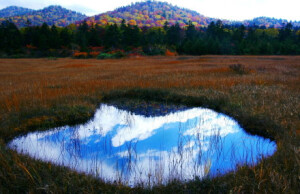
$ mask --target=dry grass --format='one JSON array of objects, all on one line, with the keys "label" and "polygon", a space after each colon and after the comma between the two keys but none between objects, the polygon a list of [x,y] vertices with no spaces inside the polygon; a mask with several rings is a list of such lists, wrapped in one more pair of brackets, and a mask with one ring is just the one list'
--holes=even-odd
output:
[{"label": "dry grass", "polygon": [[[148,57],[113,60],[78,59],[59,59],[55,60],[41,59],[0,59],[0,131],[1,139],[5,141],[17,135],[28,131],[59,124],[68,123],[68,119],[61,116],[69,111],[78,110],[78,106],[93,111],[101,100],[103,94],[116,90],[125,90],[135,88],[153,88],[165,90],[181,95],[198,97],[205,96],[211,99],[228,99],[228,103],[242,110],[248,114],[266,117],[283,127],[285,133],[285,137],[276,136],[277,132],[272,129],[262,129],[274,134],[278,145],[279,155],[274,157],[278,165],[278,171],[262,164],[247,171],[243,171],[235,177],[243,179],[240,185],[238,182],[229,184],[233,192],[259,191],[264,192],[272,191],[287,192],[293,192],[296,187],[295,182],[300,181],[297,175],[299,168],[299,149],[300,107],[300,56],[205,56],[197,57],[187,56],[183,57],[177,56],[170,57]],[[24,163],[31,159],[18,158],[15,166],[27,176],[29,182],[35,181],[31,169],[36,166]],[[293,157],[292,165],[285,160],[279,161],[278,156],[285,155],[279,151],[285,147],[289,147],[289,156]],[[249,73],[241,75],[231,70],[229,66],[235,64],[241,64],[247,69]],[[245,181],[249,181],[248,173],[254,173],[254,179],[261,182],[257,185],[245,185]],[[79,120],[91,116],[92,112],[83,116],[78,115]],[[3,162],[0,167],[5,166],[9,169],[14,168]],[[285,168],[289,168],[291,176],[286,176]],[[18,174],[12,180],[18,184]],[[62,110],[57,107],[72,107],[66,110]],[[1,158],[6,158],[9,156],[4,154]],[[166,191],[160,187],[157,191]]]},{"label": "dry grass", "polygon": [[[299,63],[300,57],[271,57],[265,56],[261,57],[213,56],[204,56],[202,57],[190,57],[186,60],[175,60],[179,57],[146,57],[138,59],[104,60],[99,60],[59,59],[54,61],[45,59],[33,59],[1,60],[0,67],[0,97],[1,111],[0,115],[33,107],[45,106],[47,107],[51,106],[59,100],[63,104],[75,103],[80,99],[87,97],[95,97],[95,93],[118,89],[137,88],[152,88],[173,89],[178,88],[192,91],[199,88],[210,89],[225,93],[247,87],[250,93],[255,92],[259,89],[264,90],[266,99],[271,95],[273,100],[286,100],[286,98],[298,97],[299,91],[300,76],[299,75],[300,67]],[[242,64],[251,72],[247,75],[240,76],[231,71],[229,65],[238,63]],[[73,98],[72,102],[62,100],[69,97]],[[239,95],[235,94],[237,96],[243,96],[244,91],[239,91]],[[267,94],[268,90],[274,90]],[[256,108],[264,108],[260,106]]]}]

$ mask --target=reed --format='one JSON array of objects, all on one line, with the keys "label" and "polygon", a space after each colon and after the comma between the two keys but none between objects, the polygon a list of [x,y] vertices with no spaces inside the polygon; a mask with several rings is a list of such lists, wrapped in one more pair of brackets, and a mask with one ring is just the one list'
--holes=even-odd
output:
[{"label": "reed", "polygon": [[[1,59],[0,65],[0,192],[5,193],[51,193],[109,193],[113,192],[136,193],[176,193],[202,192],[223,193],[297,193],[299,188],[299,162],[300,94],[300,56],[189,56],[179,57],[175,56],[165,57],[151,57],[98,60],[94,59],[59,59],[55,60],[41,59]],[[105,100],[114,98],[137,99],[188,105],[209,107],[229,115],[237,119],[248,132],[260,135],[274,139],[277,144],[277,151],[271,158],[264,158],[257,166],[240,166],[237,171],[218,177],[196,178],[185,182],[174,179],[165,185],[158,185],[151,187],[141,184],[132,189],[117,182],[105,182],[88,175],[74,172],[67,168],[35,160],[6,149],[6,143],[14,137],[33,131],[42,130],[67,124],[75,124],[85,122],[92,116],[98,104]],[[231,64],[242,64],[245,69],[250,70],[245,74],[239,74],[229,70]]]}]

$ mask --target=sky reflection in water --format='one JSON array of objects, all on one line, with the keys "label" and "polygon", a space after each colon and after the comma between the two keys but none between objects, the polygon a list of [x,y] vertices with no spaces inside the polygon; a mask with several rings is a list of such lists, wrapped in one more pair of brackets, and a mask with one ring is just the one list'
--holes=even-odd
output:
[{"label": "sky reflection in water", "polygon": [[26,153],[33,157],[65,166],[100,177],[107,181],[120,181],[131,186],[143,182],[151,185],[165,183],[174,178],[185,180],[192,179],[196,176],[203,177],[208,175],[215,176],[235,169],[237,165],[245,164],[254,165],[261,157],[272,155],[276,150],[276,144],[260,137],[246,134],[234,120],[227,116],[208,109],[198,108],[193,108],[161,116],[149,117],[134,114],[124,110],[120,110],[113,106],[102,104],[95,114],[94,118],[85,124],[74,127],[65,126],[45,132],[31,133],[23,137],[17,138],[9,143],[9,147],[21,153]]}]

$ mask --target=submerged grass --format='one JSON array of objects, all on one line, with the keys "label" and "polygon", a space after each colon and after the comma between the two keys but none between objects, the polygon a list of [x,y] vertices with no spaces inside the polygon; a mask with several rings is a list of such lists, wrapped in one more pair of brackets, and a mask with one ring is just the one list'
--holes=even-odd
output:
[{"label": "submerged grass", "polygon": [[[85,60],[63,59],[52,60],[44,59],[3,59],[0,64],[0,193],[123,193],[193,193],[200,192],[223,193],[297,193],[300,186],[300,149],[300,105],[299,101],[300,69],[300,57],[248,56],[211,56],[189,57],[148,57],[136,59],[106,60]],[[107,183],[89,176],[74,172],[67,168],[61,167],[20,155],[6,148],[6,143],[13,138],[31,131],[42,130],[68,124],[72,125],[84,122],[92,116],[99,103],[106,101],[122,99],[136,101],[153,101],[191,106],[207,107],[231,116],[236,119],[249,133],[256,134],[273,139],[277,144],[277,151],[272,157],[263,159],[257,166],[242,166],[235,172],[215,178],[196,179],[188,182],[173,181],[166,185],[158,185],[152,188],[146,188],[140,187],[130,188],[119,183]],[[231,64],[243,64],[243,68],[248,69],[247,74],[239,74],[229,69]],[[79,69],[77,64],[81,64]]]}]

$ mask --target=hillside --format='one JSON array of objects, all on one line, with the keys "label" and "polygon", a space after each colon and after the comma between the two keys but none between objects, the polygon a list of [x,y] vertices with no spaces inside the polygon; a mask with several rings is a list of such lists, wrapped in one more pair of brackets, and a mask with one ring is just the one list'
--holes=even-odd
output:
[{"label": "hillside", "polygon": [[[212,18],[204,16],[198,13],[198,12],[172,5],[165,2],[153,1],[149,1],[139,2],[123,7],[118,8],[118,9],[87,18],[86,20],[88,24],[96,23],[102,25],[110,24],[115,23],[119,24],[124,18],[130,25],[138,25],[139,27],[146,26],[146,27],[163,26],[166,21],[167,21],[172,25],[178,22],[181,27],[187,25],[189,21],[192,21],[195,26],[207,26],[210,22],[219,20],[216,18]],[[264,17],[259,17],[252,20],[236,21],[222,20],[223,24],[243,24],[246,26],[252,25],[271,27],[279,28],[283,26],[290,21],[286,20]],[[300,22],[292,22],[294,26],[300,26]]]},{"label": "hillside", "polygon": [[28,22],[26,21],[30,21],[30,25],[35,26],[42,25],[45,21],[48,25],[65,26],[66,26],[77,21],[78,21],[82,20],[86,18],[86,16],[80,13],[78,13],[74,11],[63,8],[60,6],[50,6],[41,10],[33,11],[26,13],[22,15],[17,15],[10,17],[0,18],[0,22],[8,19],[15,23],[18,27],[22,27],[26,26]]},{"label": "hillside", "polygon": [[211,21],[215,21],[216,19],[211,18],[201,15],[195,11],[187,9],[177,7],[165,2],[149,1],[143,1],[145,2],[140,2],[116,9],[116,10],[100,14],[86,19],[88,24],[95,23],[102,25],[105,25],[109,23],[120,23],[124,19],[132,25],[137,25],[140,27],[145,26],[149,27],[158,26],[163,26],[167,20],[171,25],[177,22],[182,26],[185,26],[191,20],[195,26],[207,26]]},{"label": "hillside", "polygon": [[35,10],[26,8],[15,6],[10,6],[1,10],[0,11],[0,18],[6,17],[10,17],[19,15],[23,15],[27,13],[33,12]]},{"label": "hillside", "polygon": [[[103,25],[116,23],[120,24],[124,18],[129,24],[133,25],[151,27],[163,26],[167,20],[170,25],[174,25],[177,21],[181,27],[186,26],[190,20],[196,27],[206,26],[213,21],[217,21],[219,19],[204,16],[195,11],[179,7],[165,2],[153,1],[148,0],[148,1],[139,2],[126,6],[118,8],[112,11],[89,17],[71,10],[66,9],[60,6],[50,6],[40,10],[35,10],[14,6],[8,7],[4,9],[0,10],[0,22],[8,19],[15,23],[19,27],[23,27],[29,24],[33,26],[41,25],[45,22],[49,25],[66,26],[72,23],[80,24],[85,20],[90,25],[93,23]],[[229,24],[238,25],[243,24],[247,26],[271,27],[280,28],[290,21],[287,20],[264,17],[257,17],[252,20],[236,21],[222,20],[223,24]],[[300,21],[294,21],[292,23],[294,27],[300,27]],[[30,23],[26,22],[30,20]]]},{"label": "hillside", "polygon": [[[260,26],[265,26],[267,28],[272,27],[276,28],[280,28],[282,27],[290,21],[283,19],[279,19],[267,17],[258,17],[251,20],[247,20],[243,21],[243,24],[246,26],[251,26],[256,25],[262,27]],[[294,27],[300,27],[300,21],[293,21],[292,23]]]}]

